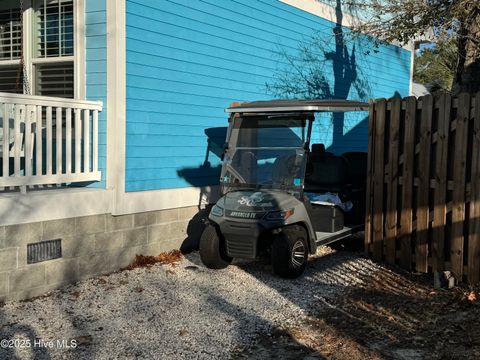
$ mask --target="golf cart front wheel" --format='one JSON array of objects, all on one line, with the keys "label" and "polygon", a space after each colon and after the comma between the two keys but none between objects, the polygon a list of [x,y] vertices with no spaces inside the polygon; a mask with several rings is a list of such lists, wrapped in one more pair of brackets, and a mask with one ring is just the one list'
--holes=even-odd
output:
[{"label": "golf cart front wheel", "polygon": [[274,273],[281,277],[288,278],[296,278],[303,274],[306,267],[308,258],[308,252],[307,235],[305,229],[300,226],[291,226],[283,229],[281,233],[277,235],[272,244],[272,250],[271,254],[272,258],[272,265]]},{"label": "golf cart front wheel", "polygon": [[203,232],[200,240],[199,249],[200,257],[202,261],[205,266],[211,269],[222,269],[227,267],[231,262],[232,258],[227,256],[226,251],[225,242],[219,233],[216,227],[210,224],[208,224]]}]

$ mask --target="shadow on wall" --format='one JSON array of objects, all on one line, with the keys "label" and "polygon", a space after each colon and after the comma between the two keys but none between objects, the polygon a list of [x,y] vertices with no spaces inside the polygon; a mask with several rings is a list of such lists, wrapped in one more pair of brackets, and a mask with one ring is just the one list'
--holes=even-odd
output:
[{"label": "shadow on wall", "polygon": [[[280,47],[277,52],[279,61],[287,64],[285,68],[278,69],[273,82],[266,84],[266,91],[277,98],[308,99],[351,99],[367,101],[371,95],[371,90],[367,78],[362,72],[358,65],[357,56],[357,45],[359,40],[355,41],[349,50],[349,42],[342,26],[343,14],[340,0],[336,0],[336,23],[332,30],[334,34],[329,38],[325,38],[325,33],[320,33],[314,36],[312,40],[300,44],[295,54],[288,53],[285,49]],[[345,135],[346,115],[343,113],[334,113],[330,119],[333,129],[329,129],[332,133],[332,143],[328,150],[337,153],[351,149],[344,149],[343,142],[365,138],[365,151],[367,144],[368,129],[360,133],[351,132],[353,131],[367,128],[368,116],[356,122]],[[312,140],[320,135],[313,133]]]},{"label": "shadow on wall", "polygon": [[[180,250],[184,253],[188,253],[198,249],[200,237],[203,232],[211,207],[209,204],[215,203],[219,196],[219,180],[221,171],[221,167],[220,163],[224,148],[227,130],[227,127],[205,128],[205,134],[207,138],[207,148],[204,161],[200,167],[178,169],[177,174],[193,186],[200,189],[200,193],[198,205],[198,212],[190,221],[187,228],[187,237],[183,242]],[[220,165],[211,165],[213,163]]]},{"label": "shadow on wall", "polygon": [[[214,128],[209,128],[204,131],[207,138],[207,147],[204,162],[200,167],[179,169],[177,173],[179,177],[184,178],[187,182],[193,186],[201,188],[203,197],[199,198],[199,207],[202,202],[210,202],[215,195],[209,188],[219,184],[219,180],[221,169],[220,161],[223,154],[227,130],[227,127],[216,127]],[[212,165],[212,161],[216,165]]]}]

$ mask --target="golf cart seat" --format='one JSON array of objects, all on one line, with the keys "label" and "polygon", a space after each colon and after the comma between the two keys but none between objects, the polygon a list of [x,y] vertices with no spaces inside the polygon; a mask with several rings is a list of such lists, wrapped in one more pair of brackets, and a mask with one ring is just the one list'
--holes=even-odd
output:
[{"label": "golf cart seat", "polygon": [[293,183],[295,162],[295,156],[281,156],[276,159],[273,164],[272,175],[274,185],[275,184],[288,185]]},{"label": "golf cart seat", "polygon": [[342,156],[347,159],[349,165],[348,168],[347,179],[350,199],[354,205],[352,210],[346,216],[346,220],[350,223],[361,223],[364,221],[366,205],[366,185],[368,154],[365,152],[345,152]]},{"label": "golf cart seat", "polygon": [[309,192],[330,192],[339,193],[340,196],[345,193],[345,187],[347,183],[348,163],[344,157],[331,154],[326,152],[323,144],[313,144],[309,162],[310,160],[310,174],[305,180],[305,190]]},{"label": "golf cart seat", "polygon": [[347,152],[341,155],[348,161],[348,170],[347,177],[348,183],[352,184],[354,188],[355,187],[365,187],[367,174],[367,162],[368,154],[365,152]]},{"label": "golf cart seat", "polygon": [[257,161],[256,157],[254,153],[249,151],[244,152],[236,152],[232,160],[232,162],[237,169],[242,178],[248,183],[255,179],[256,179]]}]

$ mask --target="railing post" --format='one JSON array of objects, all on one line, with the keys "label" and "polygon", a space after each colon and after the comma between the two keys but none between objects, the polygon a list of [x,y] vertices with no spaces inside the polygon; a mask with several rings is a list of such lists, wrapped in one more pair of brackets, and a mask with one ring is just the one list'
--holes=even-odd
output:
[{"label": "railing post", "polygon": [[36,106],[36,124],[35,128],[36,132],[36,176],[40,176],[43,175],[43,136],[42,131],[43,127],[42,120],[42,106],[38,105],[40,106]]},{"label": "railing post", "polygon": [[75,109],[75,166],[74,173],[79,174],[81,173],[81,109]]},{"label": "railing post", "polygon": [[32,176],[32,158],[31,158],[33,146],[31,127],[32,127],[32,112],[33,110],[31,104],[26,107],[25,121],[24,144],[25,142],[24,150],[25,172],[25,176]]},{"label": "railing post", "polygon": [[84,152],[83,157],[83,172],[87,173],[90,172],[90,112],[87,108],[87,110],[84,110],[84,137],[83,142],[84,140],[83,148]]},{"label": "railing post", "polygon": [[46,110],[46,154],[47,152],[46,159],[46,175],[51,177],[52,173],[52,143],[53,139],[52,132],[52,107],[48,106]]},{"label": "railing post", "polygon": [[62,108],[57,106],[56,111],[56,174],[62,174],[62,161],[63,157],[62,150],[62,127],[63,129],[62,120]]},{"label": "railing post", "polygon": [[93,159],[92,169],[93,173],[98,171],[98,110],[94,110],[93,113],[93,125],[92,123],[93,129],[93,156],[92,161]]},{"label": "railing post", "polygon": [[3,113],[3,177],[9,177],[9,165],[10,145],[10,135],[9,130],[10,124],[9,126],[10,120],[10,105],[6,103],[3,106],[4,115]]},{"label": "railing post", "polygon": [[[17,104],[15,107],[14,124],[14,135],[15,137],[13,149],[14,161],[14,176],[20,176],[20,167],[22,139],[21,128],[21,120],[22,112],[21,110],[22,106]],[[24,115],[24,110],[23,113]]]},{"label": "railing post", "polygon": [[72,138],[71,128],[72,122],[72,109],[67,107],[66,112],[66,133],[65,137],[66,143],[66,149],[65,153],[66,159],[66,168],[65,173],[67,174],[71,174],[72,170],[72,164],[71,160],[72,152],[71,154]]}]

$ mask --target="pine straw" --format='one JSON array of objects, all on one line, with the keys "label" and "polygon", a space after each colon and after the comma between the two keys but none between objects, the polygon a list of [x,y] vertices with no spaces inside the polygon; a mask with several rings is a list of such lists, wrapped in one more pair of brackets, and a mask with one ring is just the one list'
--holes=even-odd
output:
[{"label": "pine straw", "polygon": [[162,253],[157,256],[151,256],[137,255],[134,261],[126,267],[121,270],[132,270],[138,268],[147,267],[147,268],[151,267],[156,264],[162,264],[160,265],[169,264],[175,266],[182,260],[183,256],[180,250],[175,250],[167,252]]}]

